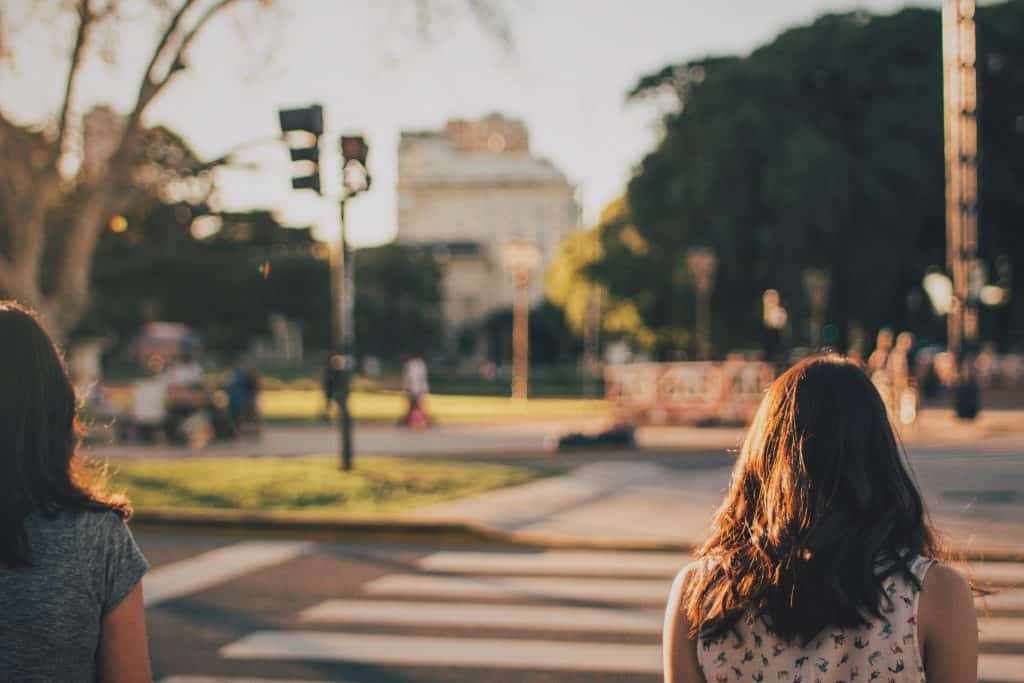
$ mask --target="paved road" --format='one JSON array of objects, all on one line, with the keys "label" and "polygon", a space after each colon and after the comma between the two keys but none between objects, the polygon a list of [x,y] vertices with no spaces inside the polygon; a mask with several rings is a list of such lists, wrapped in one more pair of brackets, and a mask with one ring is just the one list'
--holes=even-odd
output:
[{"label": "paved road", "polygon": [[[661,609],[673,575],[688,558],[672,554],[571,551],[536,552],[343,545],[282,541],[225,542],[194,537],[140,535],[139,542],[155,567],[144,581],[155,679],[164,683],[270,683],[320,681],[404,683],[485,681],[547,683],[551,681],[653,683],[659,680]],[[1006,587],[991,599],[982,626],[982,680],[1024,682],[1024,565],[975,565],[976,576]]]}]

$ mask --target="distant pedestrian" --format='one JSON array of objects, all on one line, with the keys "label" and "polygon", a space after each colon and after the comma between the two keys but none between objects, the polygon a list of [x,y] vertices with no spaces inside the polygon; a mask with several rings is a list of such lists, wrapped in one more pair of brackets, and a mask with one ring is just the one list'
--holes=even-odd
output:
[{"label": "distant pedestrian", "polygon": [[416,428],[421,428],[429,426],[430,420],[425,410],[424,399],[429,392],[428,370],[425,361],[416,355],[407,359],[403,368],[403,389],[406,395],[408,404],[406,413],[402,421],[405,425]]},{"label": "distant pedestrian", "polygon": [[258,434],[261,426],[259,403],[260,382],[258,373],[247,363],[240,360],[234,364],[229,374],[226,389],[231,417],[236,434]]},{"label": "distant pedestrian", "polygon": [[731,486],[694,563],[679,573],[671,593],[663,632],[666,683],[732,681],[895,681],[967,683],[977,680],[978,627],[970,586],[954,569],[935,561],[939,551],[919,493],[911,477],[881,400],[862,368],[838,356],[809,357],[775,380],[762,402],[734,468]]},{"label": "distant pedestrian", "polygon": [[322,383],[324,402],[321,414],[321,419],[326,422],[329,418],[329,412],[332,404],[339,400],[346,388],[344,374],[346,370],[345,365],[345,358],[339,354],[332,354],[327,358],[322,377]]},{"label": "distant pedestrian", "polygon": [[0,612],[3,624],[0,639],[0,680],[77,682],[112,681],[151,682],[141,581],[148,566],[125,523],[131,511],[125,499],[107,494],[91,480],[79,454],[75,394],[57,350],[31,311],[11,302],[0,302],[0,438]]}]

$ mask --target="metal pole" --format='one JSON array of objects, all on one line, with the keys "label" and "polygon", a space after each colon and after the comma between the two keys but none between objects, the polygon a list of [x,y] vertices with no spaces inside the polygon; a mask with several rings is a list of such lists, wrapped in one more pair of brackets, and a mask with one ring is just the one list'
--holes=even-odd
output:
[{"label": "metal pole", "polygon": [[514,308],[513,333],[513,378],[512,397],[518,399],[526,399],[528,395],[528,356],[529,352],[528,321],[529,298],[528,294],[529,282],[526,277],[516,283],[516,298]]},{"label": "metal pole", "polygon": [[339,203],[340,234],[336,246],[334,281],[336,333],[335,345],[344,362],[340,375],[341,385],[337,391],[336,398],[339,408],[339,451],[341,470],[350,471],[353,465],[352,436],[352,424],[349,401],[353,360],[352,361],[353,321],[353,270],[346,232],[345,209],[347,198],[343,197]]},{"label": "metal pole", "polygon": [[943,58],[945,89],[945,117],[947,262],[954,284],[954,307],[948,317],[948,349],[958,358],[965,346],[973,345],[978,336],[977,308],[969,289],[969,269],[977,255],[977,96],[974,0],[944,0],[942,9],[943,29]]}]

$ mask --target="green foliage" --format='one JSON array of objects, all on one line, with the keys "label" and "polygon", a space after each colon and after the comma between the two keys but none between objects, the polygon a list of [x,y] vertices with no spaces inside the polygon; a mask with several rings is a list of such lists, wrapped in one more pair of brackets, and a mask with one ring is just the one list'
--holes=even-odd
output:
[{"label": "green foliage", "polygon": [[409,354],[427,355],[440,347],[443,328],[441,312],[442,290],[442,275],[440,266],[430,251],[392,244],[358,251],[356,258],[356,345],[360,354],[396,359]]},{"label": "green foliage", "polygon": [[162,507],[228,509],[259,511],[292,510],[360,514],[391,513],[455,499],[505,486],[523,483],[542,475],[539,470],[491,464],[436,461],[427,462],[374,457],[362,457],[353,472],[339,472],[337,458],[330,456],[278,457],[249,458],[233,456],[166,460],[144,460],[120,463],[111,468],[110,488],[124,490],[136,508]]},{"label": "green foliage", "polygon": [[[680,338],[693,324],[695,295],[685,264],[686,250],[697,245],[715,248],[719,261],[713,300],[713,336],[719,349],[757,345],[761,291],[778,288],[802,338],[808,308],[800,274],[807,267],[826,268],[833,278],[828,317],[842,327],[856,319],[868,326],[925,324],[931,317],[914,296],[927,266],[944,263],[944,189],[941,37],[938,11],[909,9],[891,16],[874,17],[861,13],[824,16],[811,25],[790,30],[745,58],[714,58],[666,68],[641,80],[634,97],[670,88],[680,96],[680,108],[665,118],[663,140],[644,160],[628,187],[628,211],[604,218],[599,226],[602,254],[585,272],[617,297],[632,302],[644,323],[665,339]],[[1019,0],[978,9],[981,164],[980,246],[985,257],[1008,254],[1018,274],[1024,266],[1024,245],[1019,224],[1024,208],[1024,68],[1024,2]],[[1012,310],[1001,313],[1003,339],[1024,329],[1024,308],[1019,295]]]},{"label": "green foliage", "polygon": [[546,293],[550,302],[562,310],[566,321],[573,333],[578,337],[583,336],[594,295],[601,298],[601,316],[602,332],[630,337],[642,346],[650,346],[653,338],[649,330],[645,328],[633,302],[610,298],[601,283],[617,277],[619,267],[632,265],[628,257],[625,263],[616,257],[618,253],[614,244],[609,248],[602,244],[603,234],[615,230],[628,241],[629,256],[646,254],[647,244],[636,228],[629,224],[628,208],[624,197],[609,204],[603,211],[597,228],[570,233],[561,243],[558,253],[545,276]]}]

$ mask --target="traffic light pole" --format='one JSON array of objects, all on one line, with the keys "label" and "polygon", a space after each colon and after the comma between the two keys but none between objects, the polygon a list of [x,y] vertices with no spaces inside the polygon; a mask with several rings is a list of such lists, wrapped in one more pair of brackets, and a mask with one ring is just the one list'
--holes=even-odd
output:
[{"label": "traffic light pole", "polygon": [[354,315],[354,265],[347,238],[345,209],[348,197],[344,193],[339,203],[339,218],[340,232],[333,261],[335,289],[336,348],[343,361],[343,366],[340,374],[341,386],[336,395],[339,408],[339,453],[341,469],[347,471],[351,470],[353,465],[352,430],[352,422],[349,402],[352,376],[354,372]]}]

